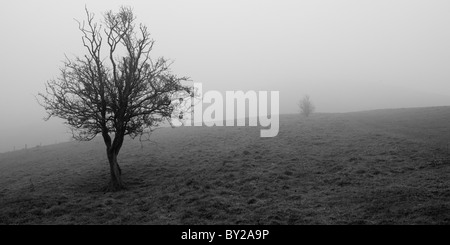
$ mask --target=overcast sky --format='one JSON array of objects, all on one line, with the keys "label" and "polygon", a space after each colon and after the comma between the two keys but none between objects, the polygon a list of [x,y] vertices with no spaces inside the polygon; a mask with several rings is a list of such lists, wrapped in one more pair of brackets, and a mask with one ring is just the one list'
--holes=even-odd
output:
[{"label": "overcast sky", "polygon": [[384,108],[413,107],[450,105],[450,0],[376,0],[244,1],[215,1],[211,0],[195,1],[98,1],[4,1],[0,10],[0,28],[1,32],[0,49],[1,80],[0,97],[0,152],[23,148],[26,143],[30,147],[69,140],[66,128],[56,118],[44,123],[45,112],[36,102],[34,96],[43,89],[46,81],[59,75],[58,70],[66,53],[69,57],[84,54],[79,32],[74,18],[84,20],[84,4],[100,19],[106,10],[117,10],[122,5],[133,7],[138,21],[147,25],[155,41],[154,57],[162,56],[174,60],[173,71],[179,75],[191,77],[193,81],[203,83],[203,90],[275,90],[280,91],[280,113],[295,113],[297,109],[296,103],[305,94],[309,94],[320,112],[342,112]]}]

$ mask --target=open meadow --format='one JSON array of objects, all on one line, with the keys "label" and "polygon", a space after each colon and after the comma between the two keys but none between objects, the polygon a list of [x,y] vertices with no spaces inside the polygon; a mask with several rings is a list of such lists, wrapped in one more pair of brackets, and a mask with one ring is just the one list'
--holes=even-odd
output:
[{"label": "open meadow", "polygon": [[99,137],[90,142],[70,142],[33,148],[0,154],[0,224],[256,224],[450,224],[450,107],[432,107],[428,108],[395,109],[333,114],[317,113],[308,118],[293,114],[280,116],[280,132],[275,138],[260,138],[260,127],[195,127],[161,128],[154,131],[149,142],[127,139],[119,155],[119,160],[127,190],[116,192],[102,192],[109,179],[109,168],[103,141]]}]

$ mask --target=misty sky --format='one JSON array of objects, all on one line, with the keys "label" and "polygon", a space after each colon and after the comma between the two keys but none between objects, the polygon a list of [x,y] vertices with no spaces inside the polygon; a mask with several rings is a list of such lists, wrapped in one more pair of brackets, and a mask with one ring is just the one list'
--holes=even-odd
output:
[{"label": "misty sky", "polygon": [[280,90],[280,113],[294,113],[298,110],[297,101],[305,94],[309,94],[319,112],[342,112],[386,108],[450,105],[450,0],[376,0],[245,1],[216,1],[212,0],[194,1],[98,1],[4,1],[0,10],[1,39],[0,44],[1,85],[0,92],[0,152],[23,148],[26,143],[30,147],[66,141],[71,137],[60,120],[54,119],[44,123],[45,112],[36,102],[34,96],[44,89],[44,83],[48,80],[57,77],[65,54],[71,57],[84,54],[79,29],[74,19],[84,20],[84,4],[100,19],[102,13],[108,10],[117,10],[122,4],[133,7],[138,21],[147,25],[155,41],[154,57],[163,56],[175,61],[172,67],[176,74],[190,77],[193,81],[203,83],[203,90]]}]

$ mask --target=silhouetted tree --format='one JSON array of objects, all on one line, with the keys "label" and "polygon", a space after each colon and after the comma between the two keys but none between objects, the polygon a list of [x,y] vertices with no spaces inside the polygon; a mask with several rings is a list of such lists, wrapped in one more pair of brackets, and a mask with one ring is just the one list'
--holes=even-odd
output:
[{"label": "silhouetted tree", "polygon": [[298,103],[299,109],[300,107],[300,113],[306,116],[307,117],[314,112],[315,108],[311,100],[310,99],[309,95],[305,95],[302,100]]},{"label": "silhouetted tree", "polygon": [[[166,120],[170,120],[171,115],[176,106],[171,100],[181,93],[190,95],[190,88],[181,83],[189,78],[174,76],[169,68],[170,64],[166,59],[162,58],[151,60],[150,55],[154,42],[150,37],[147,27],[141,23],[136,27],[133,11],[127,7],[122,7],[117,13],[110,11],[104,14],[104,21],[99,24],[94,22],[94,15],[86,9],[87,20],[79,23],[79,29],[82,33],[82,42],[87,51],[86,55],[72,59],[66,58],[60,76],[46,83],[46,93],[39,93],[39,102],[48,113],[47,120],[51,117],[58,117],[64,119],[66,124],[72,129],[73,137],[78,140],[87,141],[92,139],[98,134],[102,135],[106,148],[107,157],[109,161],[111,179],[108,189],[114,191],[124,188],[117,157],[124,141],[124,137],[128,135],[133,138],[142,134]],[[104,51],[106,55],[102,56]]]}]

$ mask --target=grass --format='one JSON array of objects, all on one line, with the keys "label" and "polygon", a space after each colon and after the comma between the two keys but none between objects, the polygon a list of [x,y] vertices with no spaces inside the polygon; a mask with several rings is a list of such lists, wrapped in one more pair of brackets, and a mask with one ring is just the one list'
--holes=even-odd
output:
[{"label": "grass", "polygon": [[72,142],[0,154],[0,224],[268,224],[450,224],[450,156],[447,145],[450,141],[450,107],[384,110],[339,114],[316,114],[306,119],[296,115],[281,115],[279,136],[272,138],[259,138],[259,127],[193,127],[157,130],[152,137],[153,143],[145,142],[142,148],[138,140],[127,140],[119,157],[127,190],[113,193],[106,193],[101,191],[108,181],[109,173],[103,142],[99,138],[89,142]]}]

